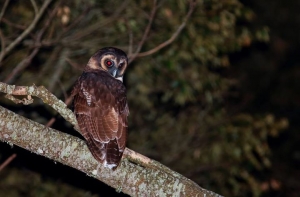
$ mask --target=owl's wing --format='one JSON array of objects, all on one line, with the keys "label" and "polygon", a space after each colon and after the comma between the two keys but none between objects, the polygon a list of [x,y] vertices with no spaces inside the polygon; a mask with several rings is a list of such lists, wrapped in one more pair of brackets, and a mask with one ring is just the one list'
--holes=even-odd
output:
[{"label": "owl's wing", "polygon": [[81,132],[81,133],[86,140],[89,148],[95,158],[108,167],[115,169],[119,163],[126,145],[127,126],[127,117],[129,114],[126,95],[126,90],[123,84],[119,81],[113,78],[108,73],[103,72],[99,73],[87,73],[82,75],[77,82],[72,93],[74,96],[74,108],[76,116]]}]

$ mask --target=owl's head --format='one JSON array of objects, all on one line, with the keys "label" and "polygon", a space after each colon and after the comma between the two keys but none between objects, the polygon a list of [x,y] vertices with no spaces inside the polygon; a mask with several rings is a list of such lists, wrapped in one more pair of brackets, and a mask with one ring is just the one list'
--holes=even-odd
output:
[{"label": "owl's head", "polygon": [[86,67],[87,70],[103,70],[107,72],[112,76],[117,79],[121,81],[123,81],[123,76],[127,67],[128,63],[128,59],[126,53],[123,51],[117,48],[111,47],[106,47],[97,51],[90,59]]}]

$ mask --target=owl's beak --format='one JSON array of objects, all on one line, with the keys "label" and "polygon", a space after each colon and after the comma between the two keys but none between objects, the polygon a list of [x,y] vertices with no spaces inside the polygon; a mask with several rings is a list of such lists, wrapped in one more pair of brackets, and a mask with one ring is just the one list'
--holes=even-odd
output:
[{"label": "owl's beak", "polygon": [[110,72],[110,74],[114,77],[116,77],[117,72],[117,68],[113,68]]}]

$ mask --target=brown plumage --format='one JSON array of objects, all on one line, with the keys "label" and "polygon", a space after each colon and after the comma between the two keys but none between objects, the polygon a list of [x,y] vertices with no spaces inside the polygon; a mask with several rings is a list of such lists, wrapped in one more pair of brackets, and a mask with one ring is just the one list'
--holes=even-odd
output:
[{"label": "brown plumage", "polygon": [[122,82],[124,72],[127,66],[127,57],[125,53],[119,49],[108,47],[109,48],[104,48],[95,53],[90,59],[82,74],[77,81],[72,92],[74,99],[74,109],[81,133],[86,140],[89,148],[93,156],[107,167],[114,169],[117,167],[121,159],[126,144],[127,126],[127,117],[129,114],[126,95],[126,89]]}]

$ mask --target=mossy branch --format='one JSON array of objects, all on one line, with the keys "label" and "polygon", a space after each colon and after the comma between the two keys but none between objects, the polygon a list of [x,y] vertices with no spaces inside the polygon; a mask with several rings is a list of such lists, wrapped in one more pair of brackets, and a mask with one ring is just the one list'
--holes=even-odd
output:
[{"label": "mossy branch", "polygon": [[[125,157],[122,161],[120,166],[114,171],[111,170],[101,165],[94,159],[84,141],[78,138],[62,132],[52,129],[14,113],[0,106],[0,140],[17,145],[30,151],[79,170],[113,187],[119,192],[123,192],[133,196],[196,196],[211,197],[219,195],[200,187],[192,181],[173,171],[157,162],[128,149],[124,153]],[[61,101],[43,87],[31,86],[17,86],[5,84],[0,82],[0,92],[7,93],[7,97],[17,103],[29,104],[33,102],[31,96],[35,96],[41,98],[43,102],[51,106],[67,120],[77,128],[77,121],[72,111]],[[12,95],[27,95],[27,99],[19,100]],[[132,161],[142,165],[138,165],[129,161]]]}]

